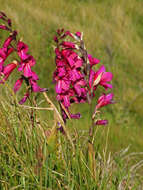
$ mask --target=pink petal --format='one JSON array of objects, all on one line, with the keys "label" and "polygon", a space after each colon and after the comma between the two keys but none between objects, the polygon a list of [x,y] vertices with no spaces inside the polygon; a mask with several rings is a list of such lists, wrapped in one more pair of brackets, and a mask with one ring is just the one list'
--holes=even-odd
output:
[{"label": "pink petal", "polygon": [[25,60],[30,56],[27,54],[28,50],[28,46],[24,43],[21,41],[19,41],[17,45],[18,54],[21,59],[21,60]]},{"label": "pink petal", "polygon": [[107,101],[111,101],[113,98],[114,94],[112,93],[110,93],[106,95],[106,97]]},{"label": "pink petal", "polygon": [[9,76],[12,72],[17,66],[17,64],[15,63],[11,63],[9,64],[4,67],[3,74],[5,75],[3,80],[7,80]]},{"label": "pink petal", "polygon": [[73,36],[71,32],[70,31],[66,31],[65,33],[66,37],[67,35],[73,38]]},{"label": "pink petal", "polygon": [[29,96],[29,92],[27,92],[24,96],[19,102],[19,104],[21,104],[25,103],[27,99]]},{"label": "pink petal", "polygon": [[33,71],[32,72],[32,79],[35,80],[39,80],[39,78],[37,74]]},{"label": "pink petal", "polygon": [[82,59],[78,59],[75,63],[75,68],[80,68],[83,64],[83,63]]},{"label": "pink petal", "polygon": [[59,94],[62,92],[62,82],[63,81],[59,80],[56,85],[56,93]]},{"label": "pink petal", "polygon": [[92,88],[94,77],[95,79],[95,71],[91,69],[90,71],[89,78],[89,84],[90,88]]},{"label": "pink petal", "polygon": [[14,40],[15,40],[17,33],[18,32],[14,31],[13,32],[5,41],[3,45],[3,48],[8,48],[8,47],[13,39]]},{"label": "pink petal", "polygon": [[58,47],[57,49],[56,47],[55,51],[56,57],[60,59],[61,59],[61,53]]},{"label": "pink petal", "polygon": [[62,88],[65,92],[69,90],[70,86],[70,81],[66,80],[62,80]]},{"label": "pink petal", "polygon": [[97,64],[101,61],[96,58],[93,58],[92,55],[88,54],[88,57],[91,67],[95,65],[96,64]]},{"label": "pink petal", "polygon": [[61,45],[64,47],[62,48],[70,48],[75,49],[75,44],[73,42],[63,41]]},{"label": "pink petal", "polygon": [[26,54],[28,51],[28,45],[27,45],[21,41],[18,41],[17,48],[19,52],[22,51],[24,51]]},{"label": "pink petal", "polygon": [[69,79],[74,82],[82,78],[83,78],[83,76],[80,71],[79,71],[75,69],[71,70],[69,72]]},{"label": "pink petal", "polygon": [[55,37],[53,38],[56,43],[58,43],[59,40],[58,40],[57,36],[53,36]]},{"label": "pink petal", "polygon": [[98,104],[96,105],[96,109],[98,109],[109,104],[112,104],[113,102],[112,97],[113,99],[114,94],[113,96],[113,93],[110,93],[106,95],[104,94],[101,96],[100,97],[98,100]]},{"label": "pink petal", "polygon": [[57,67],[64,67],[66,65],[66,61],[64,60],[58,59],[57,57],[56,62]]},{"label": "pink petal", "polygon": [[103,64],[96,73],[95,76],[96,79],[100,73],[104,73],[105,72],[105,68]]},{"label": "pink petal", "polygon": [[75,35],[79,38],[81,38],[81,32],[76,32]]},{"label": "pink petal", "polygon": [[81,86],[85,86],[86,85],[86,81],[83,79],[82,79],[78,81],[77,80],[76,84]]},{"label": "pink petal", "polygon": [[64,67],[59,67],[57,70],[59,78],[60,77],[62,77],[66,75],[66,71]]},{"label": "pink petal", "polygon": [[73,119],[80,119],[81,115],[80,113],[75,113],[77,114],[70,114],[70,117]]},{"label": "pink petal", "polygon": [[27,62],[30,66],[31,67],[35,65],[36,63],[35,58],[34,60],[33,56],[29,55],[28,58]]},{"label": "pink petal", "polygon": [[25,77],[31,77],[32,75],[32,73],[31,68],[29,64],[26,64],[24,68],[23,73]]},{"label": "pink petal", "polygon": [[97,120],[95,124],[93,125],[107,125],[108,124],[108,120]]},{"label": "pink petal", "polygon": [[21,71],[19,72],[23,71],[24,67],[25,67],[25,63],[24,62],[20,62],[20,67],[19,65],[18,71]]},{"label": "pink petal", "polygon": [[70,102],[69,97],[70,96],[66,95],[64,96],[63,97],[63,103],[65,107],[69,107],[70,106]]},{"label": "pink petal", "polygon": [[5,30],[9,30],[9,28],[8,27],[4,25],[0,25],[0,29]]},{"label": "pink petal", "polygon": [[3,45],[3,48],[8,48],[8,47],[13,39],[12,35],[11,37],[10,35],[5,41]]},{"label": "pink petal", "polygon": [[0,74],[2,72],[3,68],[4,68],[3,63],[0,62]]},{"label": "pink petal", "polygon": [[100,82],[100,86],[101,84],[105,89],[106,91],[108,88],[112,88],[113,87],[112,84],[109,84],[105,82]]},{"label": "pink petal", "polygon": [[81,92],[82,94],[81,89],[80,85],[74,85],[74,88],[78,96],[81,96]]},{"label": "pink petal", "polygon": [[21,77],[20,79],[19,79],[15,82],[14,87],[13,89],[15,93],[19,90],[22,84],[23,80]]},{"label": "pink petal", "polygon": [[11,27],[12,25],[11,19],[7,19],[9,20],[7,21],[9,26]]},{"label": "pink petal", "polygon": [[70,57],[67,57],[68,62],[71,67],[73,67],[75,65],[75,61]]},{"label": "pink petal", "polygon": [[15,50],[12,48],[8,48],[6,56],[7,57]]},{"label": "pink petal", "polygon": [[113,74],[109,72],[106,72],[102,74],[102,76],[101,81],[108,82],[112,80],[113,76]]}]

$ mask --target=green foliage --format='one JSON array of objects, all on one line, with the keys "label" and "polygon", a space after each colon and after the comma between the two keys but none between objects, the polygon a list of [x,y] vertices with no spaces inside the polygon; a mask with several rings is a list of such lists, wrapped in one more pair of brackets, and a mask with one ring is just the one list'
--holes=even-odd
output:
[{"label": "green foliage", "polygon": [[[76,189],[104,190],[111,189],[115,190],[118,189],[138,189],[142,187],[142,170],[143,162],[141,158],[143,154],[142,152],[128,154],[128,148],[124,149],[117,153],[111,154],[108,147],[108,136],[110,136],[109,127],[106,135],[105,142],[102,142],[97,139],[99,135],[98,133],[102,128],[96,128],[95,130],[94,141],[90,142],[88,136],[89,136],[87,131],[83,129],[81,130],[77,130],[73,127],[70,132],[70,135],[74,144],[74,149],[67,137],[58,131],[56,127],[55,122],[58,118],[53,119],[53,123],[51,120],[51,125],[49,128],[49,123],[43,123],[38,110],[34,110],[31,106],[21,106],[16,103],[17,99],[8,85],[2,87],[3,94],[0,98],[0,115],[1,119],[0,132],[0,189],[4,190],[15,189],[25,189],[30,190],[39,189],[63,189],[61,190]],[[50,111],[47,111],[47,116],[52,120]]]},{"label": "green foliage", "polygon": [[[71,146],[63,135],[56,132],[53,126],[52,130],[47,128],[35,121],[34,124],[30,119],[30,111],[20,108],[13,104],[7,100],[7,105],[5,101],[1,106],[1,118],[3,118],[3,122],[0,128],[0,182],[0,189],[4,190],[15,189],[25,189],[29,190],[40,189],[66,189],[85,189],[96,190],[94,189],[103,190],[112,189],[114,190],[122,188],[127,189],[131,188],[139,189],[141,186],[142,175],[138,171],[142,166],[142,161],[136,161],[137,154],[127,155],[128,148],[114,155],[107,153],[107,148],[103,148],[103,152],[99,151],[96,141],[92,144],[88,142],[87,134],[84,132],[78,132],[76,131],[72,133],[72,137],[75,147],[75,154],[73,155],[72,147]],[[22,118],[20,117],[22,113]]]}]

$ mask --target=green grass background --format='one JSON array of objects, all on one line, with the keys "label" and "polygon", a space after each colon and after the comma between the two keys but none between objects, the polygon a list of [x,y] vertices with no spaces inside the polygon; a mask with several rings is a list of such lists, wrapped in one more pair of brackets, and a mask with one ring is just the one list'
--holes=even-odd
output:
[{"label": "green grass background", "polygon": [[[43,87],[49,87],[49,93],[48,93],[52,100],[55,100],[54,86],[52,82],[52,74],[55,67],[53,46],[54,44],[52,39],[55,33],[58,28],[64,28],[73,32],[80,31],[84,32],[84,40],[89,53],[101,60],[101,63],[105,64],[107,71],[112,71],[114,75],[113,82],[115,98],[116,104],[110,106],[102,109],[103,118],[108,119],[109,123],[108,127],[100,127],[96,139],[97,143],[104,145],[107,132],[107,128],[110,127],[109,140],[109,150],[117,151],[130,145],[130,151],[142,151],[143,143],[143,60],[143,1],[141,0],[59,0],[0,0],[0,9],[6,13],[13,21],[13,28],[17,29],[21,38],[29,45],[30,51],[37,61],[35,68],[35,70],[39,75],[40,79],[39,84]],[[76,112],[81,111],[83,117],[79,120],[68,122],[68,126],[70,129],[73,127],[82,131],[88,129],[90,122],[90,113],[88,105],[76,105],[71,109]],[[39,117],[49,125],[51,116],[41,110]],[[0,125],[4,125],[4,119],[0,116]],[[9,80],[13,85],[15,76],[14,75]],[[3,96],[3,88],[1,88],[1,101]],[[1,33],[0,41],[2,41],[3,34]]]}]

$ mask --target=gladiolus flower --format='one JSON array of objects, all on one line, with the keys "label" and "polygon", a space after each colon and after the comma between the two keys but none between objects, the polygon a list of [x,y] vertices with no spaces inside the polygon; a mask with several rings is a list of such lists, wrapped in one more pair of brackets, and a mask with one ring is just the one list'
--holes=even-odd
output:
[{"label": "gladiolus flower", "polygon": [[97,120],[95,124],[93,125],[107,125],[108,124],[108,120]]},{"label": "gladiolus flower", "polygon": [[21,41],[19,41],[17,45],[17,50],[18,54],[21,59],[22,60],[26,60],[27,59],[29,55],[27,54],[28,50],[28,46],[24,43]]},{"label": "gladiolus flower", "polygon": [[64,40],[61,44],[63,48],[70,48],[75,49],[75,44],[71,42],[65,41]]},{"label": "gladiolus flower", "polygon": [[96,89],[97,85],[100,85],[104,87],[105,89],[112,88],[112,85],[107,83],[108,82],[110,82],[111,81],[113,76],[112,73],[108,72],[105,72],[105,67],[103,66],[105,65],[101,66],[99,70],[96,72],[91,69],[90,71],[89,84],[90,88],[95,87]]},{"label": "gladiolus flower", "polygon": [[114,97],[113,93],[112,93],[105,95],[104,93],[103,95],[99,97],[98,102],[98,104],[96,106],[96,110],[100,108],[109,104],[112,104],[113,102],[113,95]]},{"label": "gladiolus flower", "polygon": [[5,30],[9,30],[9,28],[8,27],[4,25],[0,25],[0,29]]},{"label": "gladiolus flower", "polygon": [[81,38],[81,32],[76,32],[75,35],[79,38]]},{"label": "gladiolus flower", "polygon": [[[55,49],[56,59],[55,58],[56,65],[56,69],[53,75],[53,80],[56,84],[57,100],[65,106],[66,111],[62,110],[62,115],[64,122],[69,117],[79,119],[80,117],[80,113],[76,114],[71,114],[69,111],[69,107],[74,103],[83,103],[88,101],[90,103],[92,98],[94,97],[95,91],[98,85],[102,85],[105,89],[112,88],[112,85],[108,83],[112,80],[112,73],[105,72],[105,68],[106,67],[102,66],[95,72],[92,67],[100,62],[97,58],[92,57],[92,55],[88,54],[85,49],[84,44],[82,39],[82,35],[79,31],[74,34],[68,31],[64,32],[63,28],[62,30],[57,30],[57,36],[54,37],[54,41],[56,42],[57,48]],[[96,108],[97,109],[110,103],[112,103],[111,99],[112,99],[113,94],[103,95],[99,98]],[[98,120],[95,124],[102,125],[107,124],[107,120]],[[67,37],[72,39],[73,41],[65,40]]]},{"label": "gladiolus flower", "polygon": [[9,76],[12,72],[17,66],[17,62],[12,62],[14,63],[11,63],[7,65],[4,67],[2,73],[1,71],[1,75],[4,75],[4,77],[0,82],[1,83],[5,83],[3,82],[7,80]]},{"label": "gladiolus flower", "polygon": [[21,78],[16,81],[13,89],[15,93],[19,90],[23,82],[23,78]]},{"label": "gladiolus flower", "polygon": [[26,102],[27,98],[29,98],[29,94],[30,96],[29,92],[26,92],[24,96],[19,102],[19,104],[22,104]]},{"label": "gladiolus flower", "polygon": [[93,58],[92,55],[88,54],[88,57],[90,64],[91,67],[99,63],[101,61],[96,58]]}]

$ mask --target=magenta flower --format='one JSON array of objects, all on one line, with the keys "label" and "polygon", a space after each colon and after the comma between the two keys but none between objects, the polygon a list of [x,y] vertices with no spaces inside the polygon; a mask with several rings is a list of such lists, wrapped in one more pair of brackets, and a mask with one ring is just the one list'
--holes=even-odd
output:
[{"label": "magenta flower", "polygon": [[113,93],[110,93],[106,95],[104,93],[103,95],[99,97],[98,102],[98,104],[97,104],[95,109],[97,110],[98,109],[109,104],[112,104],[113,102],[113,95],[114,97]]},{"label": "magenta flower", "polygon": [[28,53],[28,45],[22,42],[23,41],[18,41],[17,44],[17,51],[18,55],[20,58],[19,66],[18,71],[23,73],[22,74],[21,77],[17,80],[14,86],[14,91],[15,93],[19,90],[22,85],[23,82],[25,82],[28,87],[28,90],[20,102],[20,104],[23,104],[25,102],[32,92],[42,92],[47,91],[47,88],[42,88],[38,86],[37,81],[39,78],[37,74],[33,71],[32,71],[31,67],[33,67],[36,63],[35,59],[30,55]]},{"label": "magenta flower", "polygon": [[3,72],[2,70],[0,74],[4,76],[2,80],[1,79],[0,83],[4,83],[8,78],[9,76],[12,72],[17,66],[17,62],[13,62],[3,67]]},{"label": "magenta flower", "polygon": [[57,100],[59,100],[65,107],[66,108],[70,107],[70,103],[71,105],[70,101],[70,97],[68,93],[68,92],[64,94],[58,94],[57,96]]},{"label": "magenta flower", "polygon": [[5,30],[9,30],[9,28],[8,27],[4,25],[0,25],[0,29]]},{"label": "magenta flower", "polygon": [[56,91],[58,94],[63,93],[64,93],[69,90],[71,82],[67,80],[68,79],[64,77],[64,78],[58,80],[56,84]]},{"label": "magenta flower", "polygon": [[[74,50],[75,50],[76,46],[73,42],[63,41],[63,42],[59,44],[60,48],[59,47],[55,49],[56,57],[56,70],[53,75],[54,83],[55,81],[56,85],[57,100],[62,103],[69,114],[71,118],[75,118],[76,119],[80,118],[79,114],[71,114],[68,109],[73,102],[77,103],[82,102],[83,99],[85,99],[85,93],[87,93],[87,91],[83,88],[81,87],[86,86],[86,82],[84,80],[84,76],[80,70],[81,66],[83,65],[83,61]],[[65,112],[63,111],[62,110],[62,115],[65,122],[68,118]],[[58,44],[58,36],[53,38]],[[72,36],[67,33],[65,34],[65,38],[67,35]],[[63,35],[62,38],[64,38]]]},{"label": "magenta flower", "polygon": [[75,113],[77,114],[70,114],[70,117],[74,119],[78,119],[81,118],[81,114],[79,113]]},{"label": "magenta flower", "polygon": [[107,125],[108,124],[108,120],[97,120],[95,124],[93,125]]},{"label": "magenta flower", "polygon": [[[36,62],[32,55],[28,54],[28,45],[21,41],[16,39],[17,35],[17,32],[12,30],[11,26],[12,26],[11,20],[2,12],[0,12],[0,19],[2,19],[5,23],[5,25],[0,25],[0,29],[7,30],[10,32],[11,32],[9,36],[4,42],[2,48],[0,48],[0,76],[3,76],[3,78],[0,82],[0,83],[4,83],[4,81],[6,81],[15,68],[18,66],[18,71],[22,73],[21,74],[20,78],[16,81],[13,89],[15,93],[20,89],[24,81],[27,86],[26,92],[24,96],[19,103],[22,104],[27,100],[32,92],[43,92],[47,90],[46,88],[42,88],[38,86],[37,81],[39,78],[37,74],[33,71],[32,71],[31,67],[33,67],[36,63]],[[19,61],[13,62],[5,66],[4,66],[6,58],[14,51],[17,53],[20,59]],[[14,41],[17,47],[15,48],[12,43]]]},{"label": "magenta flower", "polygon": [[13,31],[11,35],[6,39],[3,45],[3,47],[5,51],[6,53],[8,49],[11,44],[12,41],[16,39],[17,33],[16,31]]},{"label": "magenta flower", "polygon": [[28,46],[24,43],[22,41],[18,41],[17,48],[17,52],[22,61],[27,59],[29,56],[27,53],[28,51]]},{"label": "magenta flower", "polygon": [[15,30],[4,42],[2,48],[0,48],[0,73],[3,69],[3,66],[6,59],[14,50],[14,48],[10,47],[8,46],[10,46],[12,41],[16,38],[17,33]]},{"label": "magenta flower", "polygon": [[75,34],[80,40],[81,38],[81,32],[76,32]]},{"label": "magenta flower", "polygon": [[99,63],[101,61],[96,58],[93,58],[92,55],[88,54],[88,57],[90,64],[91,67]]},{"label": "magenta flower", "polygon": [[27,91],[24,96],[19,102],[19,104],[21,104],[25,103],[27,99],[28,99],[30,95],[28,91]]},{"label": "magenta flower", "polygon": [[14,49],[10,48],[6,51],[2,48],[0,48],[0,73],[2,71],[4,63],[6,59],[13,51],[13,50]]},{"label": "magenta flower", "polygon": [[19,78],[15,83],[14,88],[13,89],[15,93],[19,90],[22,84],[24,79],[23,78]]},{"label": "magenta flower", "polygon": [[24,43],[21,41],[19,41],[17,45],[17,51],[20,58],[21,59],[20,66],[18,69],[19,71],[23,71],[23,75],[26,77],[32,77],[33,73],[31,69],[31,67],[35,65],[36,63],[33,57],[34,56],[32,56],[27,53],[28,51],[28,46]]},{"label": "magenta flower", "polygon": [[106,83],[111,81],[113,77],[112,73],[108,72],[105,72],[105,68],[103,64],[97,72],[96,72],[91,69],[90,72],[89,80],[89,84],[90,88],[94,87],[96,89],[97,86],[99,85],[103,86],[107,91],[108,88],[112,88],[112,85],[108,83]]},{"label": "magenta flower", "polygon": [[66,41],[63,41],[61,44],[63,48],[68,49],[68,48],[75,49],[76,49],[76,47],[74,43]]},{"label": "magenta flower", "polygon": [[[98,59],[93,57],[92,55],[88,54],[84,48],[81,32],[77,32],[73,34],[67,30],[66,32],[62,29],[57,31],[57,36],[54,37],[54,41],[56,42],[57,46],[55,50],[56,58],[55,60],[56,64],[56,69],[53,75],[53,80],[56,84],[57,100],[65,106],[66,112],[62,109],[62,115],[65,122],[68,117],[66,114],[68,112],[71,118],[80,118],[80,114],[72,114],[69,110],[70,106],[74,103],[78,103],[91,102],[91,100],[94,96],[98,85],[102,86],[107,90],[108,88],[112,88],[112,85],[108,83],[112,80],[112,73],[105,72],[105,68],[106,67],[102,66],[96,71],[93,70],[93,66],[94,66],[100,62]],[[110,99],[109,95],[105,95],[104,100],[98,102],[97,108],[99,108],[110,103]],[[104,125],[108,123],[104,120],[99,120],[96,124],[102,124]],[[67,38],[71,38],[71,41],[65,39]]]}]

